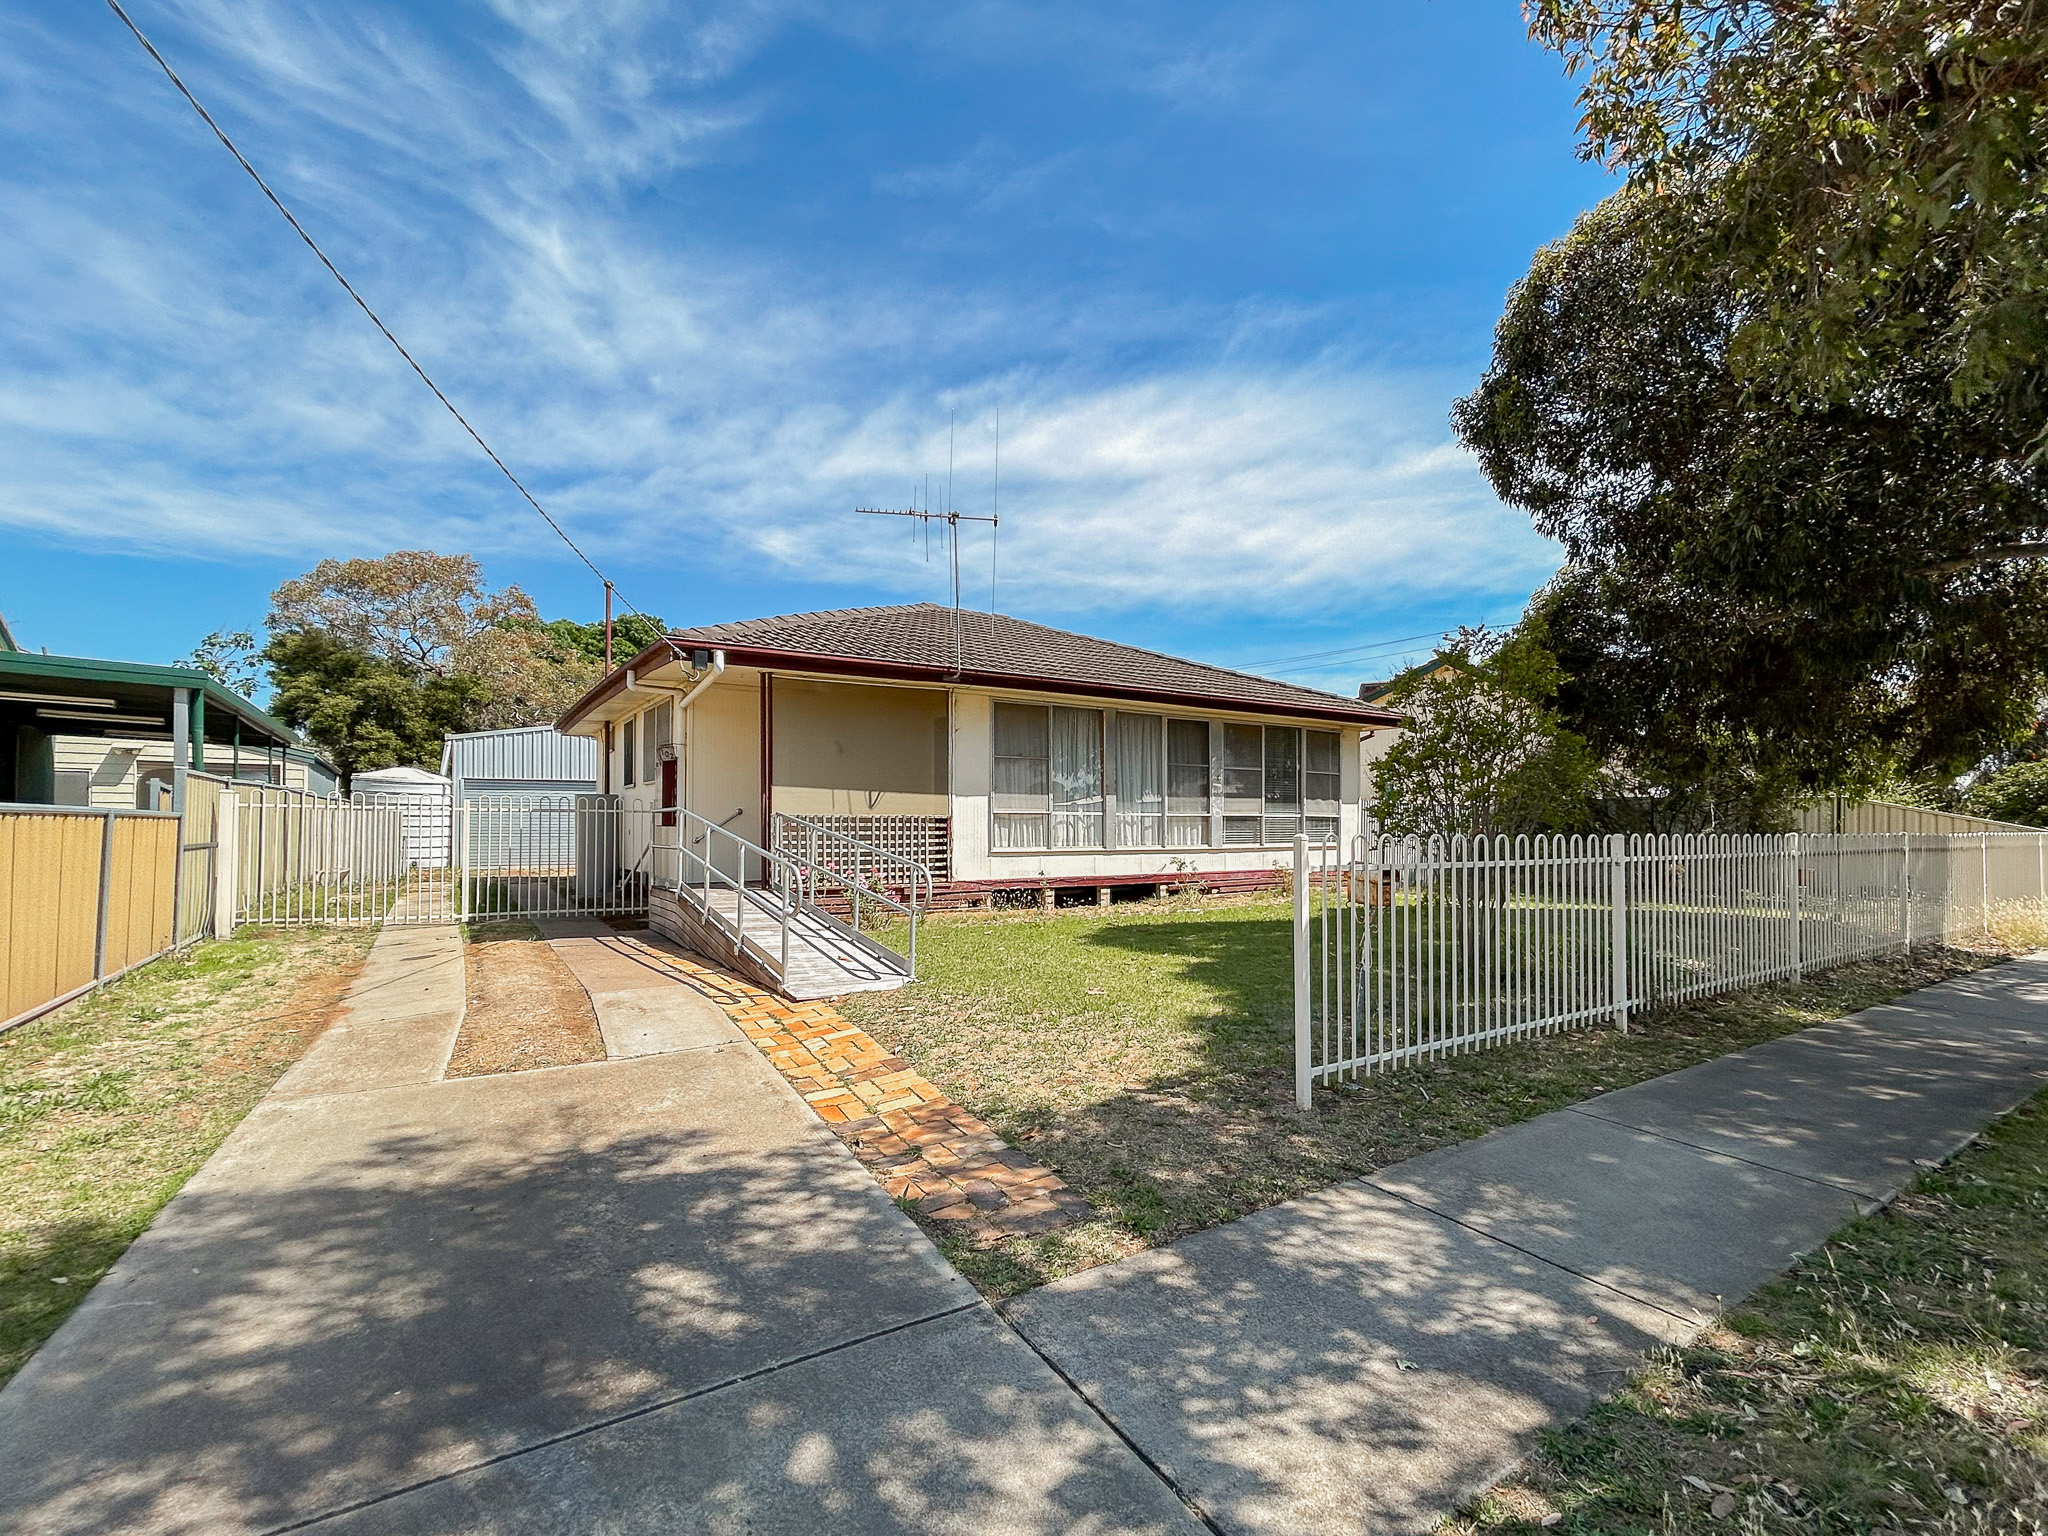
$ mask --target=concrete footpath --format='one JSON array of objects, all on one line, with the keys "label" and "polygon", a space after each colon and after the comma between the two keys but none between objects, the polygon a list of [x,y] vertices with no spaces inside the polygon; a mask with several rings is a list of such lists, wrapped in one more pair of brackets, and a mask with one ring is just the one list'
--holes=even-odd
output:
[{"label": "concrete footpath", "polygon": [[1006,1307],[1006,1316],[1223,1532],[1425,1532],[1533,1450],[1537,1434],[1618,1385],[1648,1346],[1691,1338],[1710,1317],[1781,1271],[1852,1215],[1875,1207],[2048,1081],[2048,957],[2010,964],[1506,1129],[1032,1292]]},{"label": "concrete footpath", "polygon": [[672,979],[656,987],[587,934],[565,936],[617,1060],[444,1082],[465,996],[459,935],[438,929],[386,929],[341,1019],[232,1135],[0,1397],[0,1531],[44,1533],[774,1531],[949,1532],[1175,1531],[1196,1528],[1176,1497],[973,1292],[736,1029]]}]

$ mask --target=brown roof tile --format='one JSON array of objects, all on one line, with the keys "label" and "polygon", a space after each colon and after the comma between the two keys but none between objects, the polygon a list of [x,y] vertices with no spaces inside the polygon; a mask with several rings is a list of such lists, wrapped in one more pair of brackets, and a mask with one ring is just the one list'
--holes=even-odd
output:
[{"label": "brown roof tile", "polygon": [[1353,720],[1363,724],[1394,723],[1399,716],[1348,698],[999,615],[961,611],[942,606],[922,603],[836,610],[755,619],[673,632],[671,640],[680,647],[725,649],[738,664],[757,665],[773,656],[836,661],[835,670],[950,677],[957,671],[964,681],[1169,701],[1209,701],[1219,706]]}]

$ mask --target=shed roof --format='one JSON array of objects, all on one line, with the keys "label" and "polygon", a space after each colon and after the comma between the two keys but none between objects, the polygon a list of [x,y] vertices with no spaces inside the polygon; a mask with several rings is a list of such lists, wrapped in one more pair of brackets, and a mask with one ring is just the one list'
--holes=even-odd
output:
[{"label": "shed roof", "polygon": [[195,668],[0,650],[0,700],[19,711],[32,711],[40,729],[56,734],[79,736],[149,737],[170,734],[173,690],[198,689],[205,699],[204,740],[223,745],[239,738],[244,746],[308,749],[292,728]]},{"label": "shed roof", "polygon": [[[1000,615],[923,603],[837,610],[764,618],[677,631],[636,658],[633,665],[663,660],[669,647],[724,650],[732,664],[912,680],[946,681],[1198,707],[1210,706],[1376,725],[1399,724],[1400,714],[1345,697]],[[558,723],[566,730],[624,685],[619,671],[592,688]]]},{"label": "shed roof", "polygon": [[596,744],[591,738],[566,736],[549,724],[449,735],[445,738],[441,772],[454,779],[584,783],[595,783],[597,773]]}]

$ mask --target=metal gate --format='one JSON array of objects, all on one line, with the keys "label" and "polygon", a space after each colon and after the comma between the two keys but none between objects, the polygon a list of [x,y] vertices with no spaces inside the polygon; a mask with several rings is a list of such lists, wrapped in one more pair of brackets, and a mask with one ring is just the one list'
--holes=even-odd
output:
[{"label": "metal gate", "polygon": [[644,912],[652,816],[602,796],[519,797],[451,806],[399,799],[351,800],[277,788],[242,788],[222,822],[234,828],[219,863],[234,887],[221,898],[238,923],[278,926],[448,923],[489,916],[620,915]]}]

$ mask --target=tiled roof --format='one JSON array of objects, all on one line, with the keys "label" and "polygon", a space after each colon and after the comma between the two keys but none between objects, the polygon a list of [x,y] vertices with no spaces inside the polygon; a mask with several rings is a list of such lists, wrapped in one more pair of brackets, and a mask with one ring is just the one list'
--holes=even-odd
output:
[{"label": "tiled roof", "polygon": [[1390,723],[1396,716],[1344,696],[1301,687],[1004,616],[972,611],[959,612],[944,606],[924,603],[827,611],[749,620],[674,632],[670,639],[681,647],[770,652],[874,665],[877,671],[895,669],[960,675],[973,681],[1112,695],[1212,701],[1222,706]]}]

